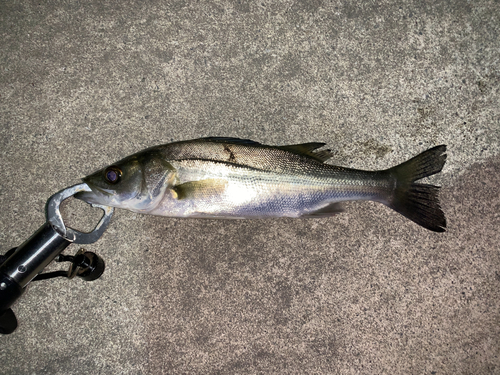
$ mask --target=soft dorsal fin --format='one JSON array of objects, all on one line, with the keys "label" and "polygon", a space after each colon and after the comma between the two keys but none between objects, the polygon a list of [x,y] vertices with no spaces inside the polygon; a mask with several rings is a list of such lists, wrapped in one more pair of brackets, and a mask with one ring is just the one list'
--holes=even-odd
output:
[{"label": "soft dorsal fin", "polygon": [[313,151],[326,145],[325,143],[314,142],[312,143],[308,143],[292,145],[280,146],[278,148],[300,155],[310,157],[318,161],[323,162],[331,158],[332,156],[331,150],[324,150],[317,152]]},{"label": "soft dorsal fin", "polygon": [[323,162],[329,160],[333,155],[333,154],[330,149],[319,151],[312,154],[317,158],[315,159],[320,160]]}]

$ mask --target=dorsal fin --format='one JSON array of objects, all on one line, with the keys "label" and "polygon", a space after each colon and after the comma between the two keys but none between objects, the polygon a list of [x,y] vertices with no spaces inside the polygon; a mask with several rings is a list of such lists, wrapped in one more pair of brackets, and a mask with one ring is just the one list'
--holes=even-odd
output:
[{"label": "dorsal fin", "polygon": [[319,152],[314,152],[313,155],[315,155],[317,159],[323,161],[323,162],[330,159],[333,155],[333,154],[330,149],[325,149],[327,150],[317,151]]},{"label": "dorsal fin", "polygon": [[210,141],[222,143],[232,143],[236,144],[253,145],[261,145],[261,143],[247,139],[243,139],[230,137],[202,137],[204,138],[200,138],[200,140]]},{"label": "dorsal fin", "polygon": [[312,143],[308,143],[292,145],[280,146],[278,148],[300,155],[310,157],[318,161],[323,162],[331,158],[332,156],[331,150],[325,150],[314,152],[313,151],[326,145],[325,143],[314,142]]},{"label": "dorsal fin", "polygon": [[308,157],[320,162],[323,162],[331,158],[332,156],[331,150],[324,150],[316,152],[313,151],[326,145],[325,143],[315,142],[291,145],[279,146],[267,146],[255,141],[250,140],[231,137],[205,137],[199,139],[201,140],[210,142],[227,143],[237,144],[253,146],[274,147],[299,155]]}]

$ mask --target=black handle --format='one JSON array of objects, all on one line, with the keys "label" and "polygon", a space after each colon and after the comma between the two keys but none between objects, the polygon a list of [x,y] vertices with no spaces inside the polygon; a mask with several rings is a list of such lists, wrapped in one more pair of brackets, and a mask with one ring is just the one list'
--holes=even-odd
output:
[{"label": "black handle", "polygon": [[13,332],[17,327],[17,320],[13,311],[9,308],[2,313],[0,315],[0,334],[9,334]]},{"label": "black handle", "polygon": [[3,263],[0,266],[0,333],[8,334],[13,332],[17,326],[17,321],[14,314],[10,308],[15,301],[22,295],[28,283],[38,274],[58,255],[72,242],[63,237],[48,222],[43,225],[26,241],[14,251],[9,251],[2,259]]}]

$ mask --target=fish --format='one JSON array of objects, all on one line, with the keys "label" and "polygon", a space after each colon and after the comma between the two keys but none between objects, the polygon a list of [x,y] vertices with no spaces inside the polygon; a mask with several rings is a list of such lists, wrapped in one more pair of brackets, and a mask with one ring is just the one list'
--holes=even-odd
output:
[{"label": "fish", "polygon": [[79,193],[74,197],[88,203],[126,209],[138,213],[181,218],[253,219],[286,217],[291,218],[325,218],[343,212],[342,201],[368,200],[382,203],[424,228],[437,232],[445,232],[446,218],[440,206],[438,195],[440,187],[418,182],[422,179],[441,172],[446,161],[446,144],[433,147],[398,165],[384,170],[370,171],[347,168],[326,163],[334,154],[328,149],[321,149],[327,144],[317,142],[280,146],[271,146],[244,139],[224,137],[208,137],[155,146],[129,156],[82,179],[91,190]]}]

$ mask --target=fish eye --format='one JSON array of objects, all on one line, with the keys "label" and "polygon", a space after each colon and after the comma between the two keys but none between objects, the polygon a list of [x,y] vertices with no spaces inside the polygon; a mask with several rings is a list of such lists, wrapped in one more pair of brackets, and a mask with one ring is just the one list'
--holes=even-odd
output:
[{"label": "fish eye", "polygon": [[118,183],[120,180],[122,175],[122,171],[117,167],[116,166],[112,166],[105,169],[104,176],[107,182],[114,184]]}]

